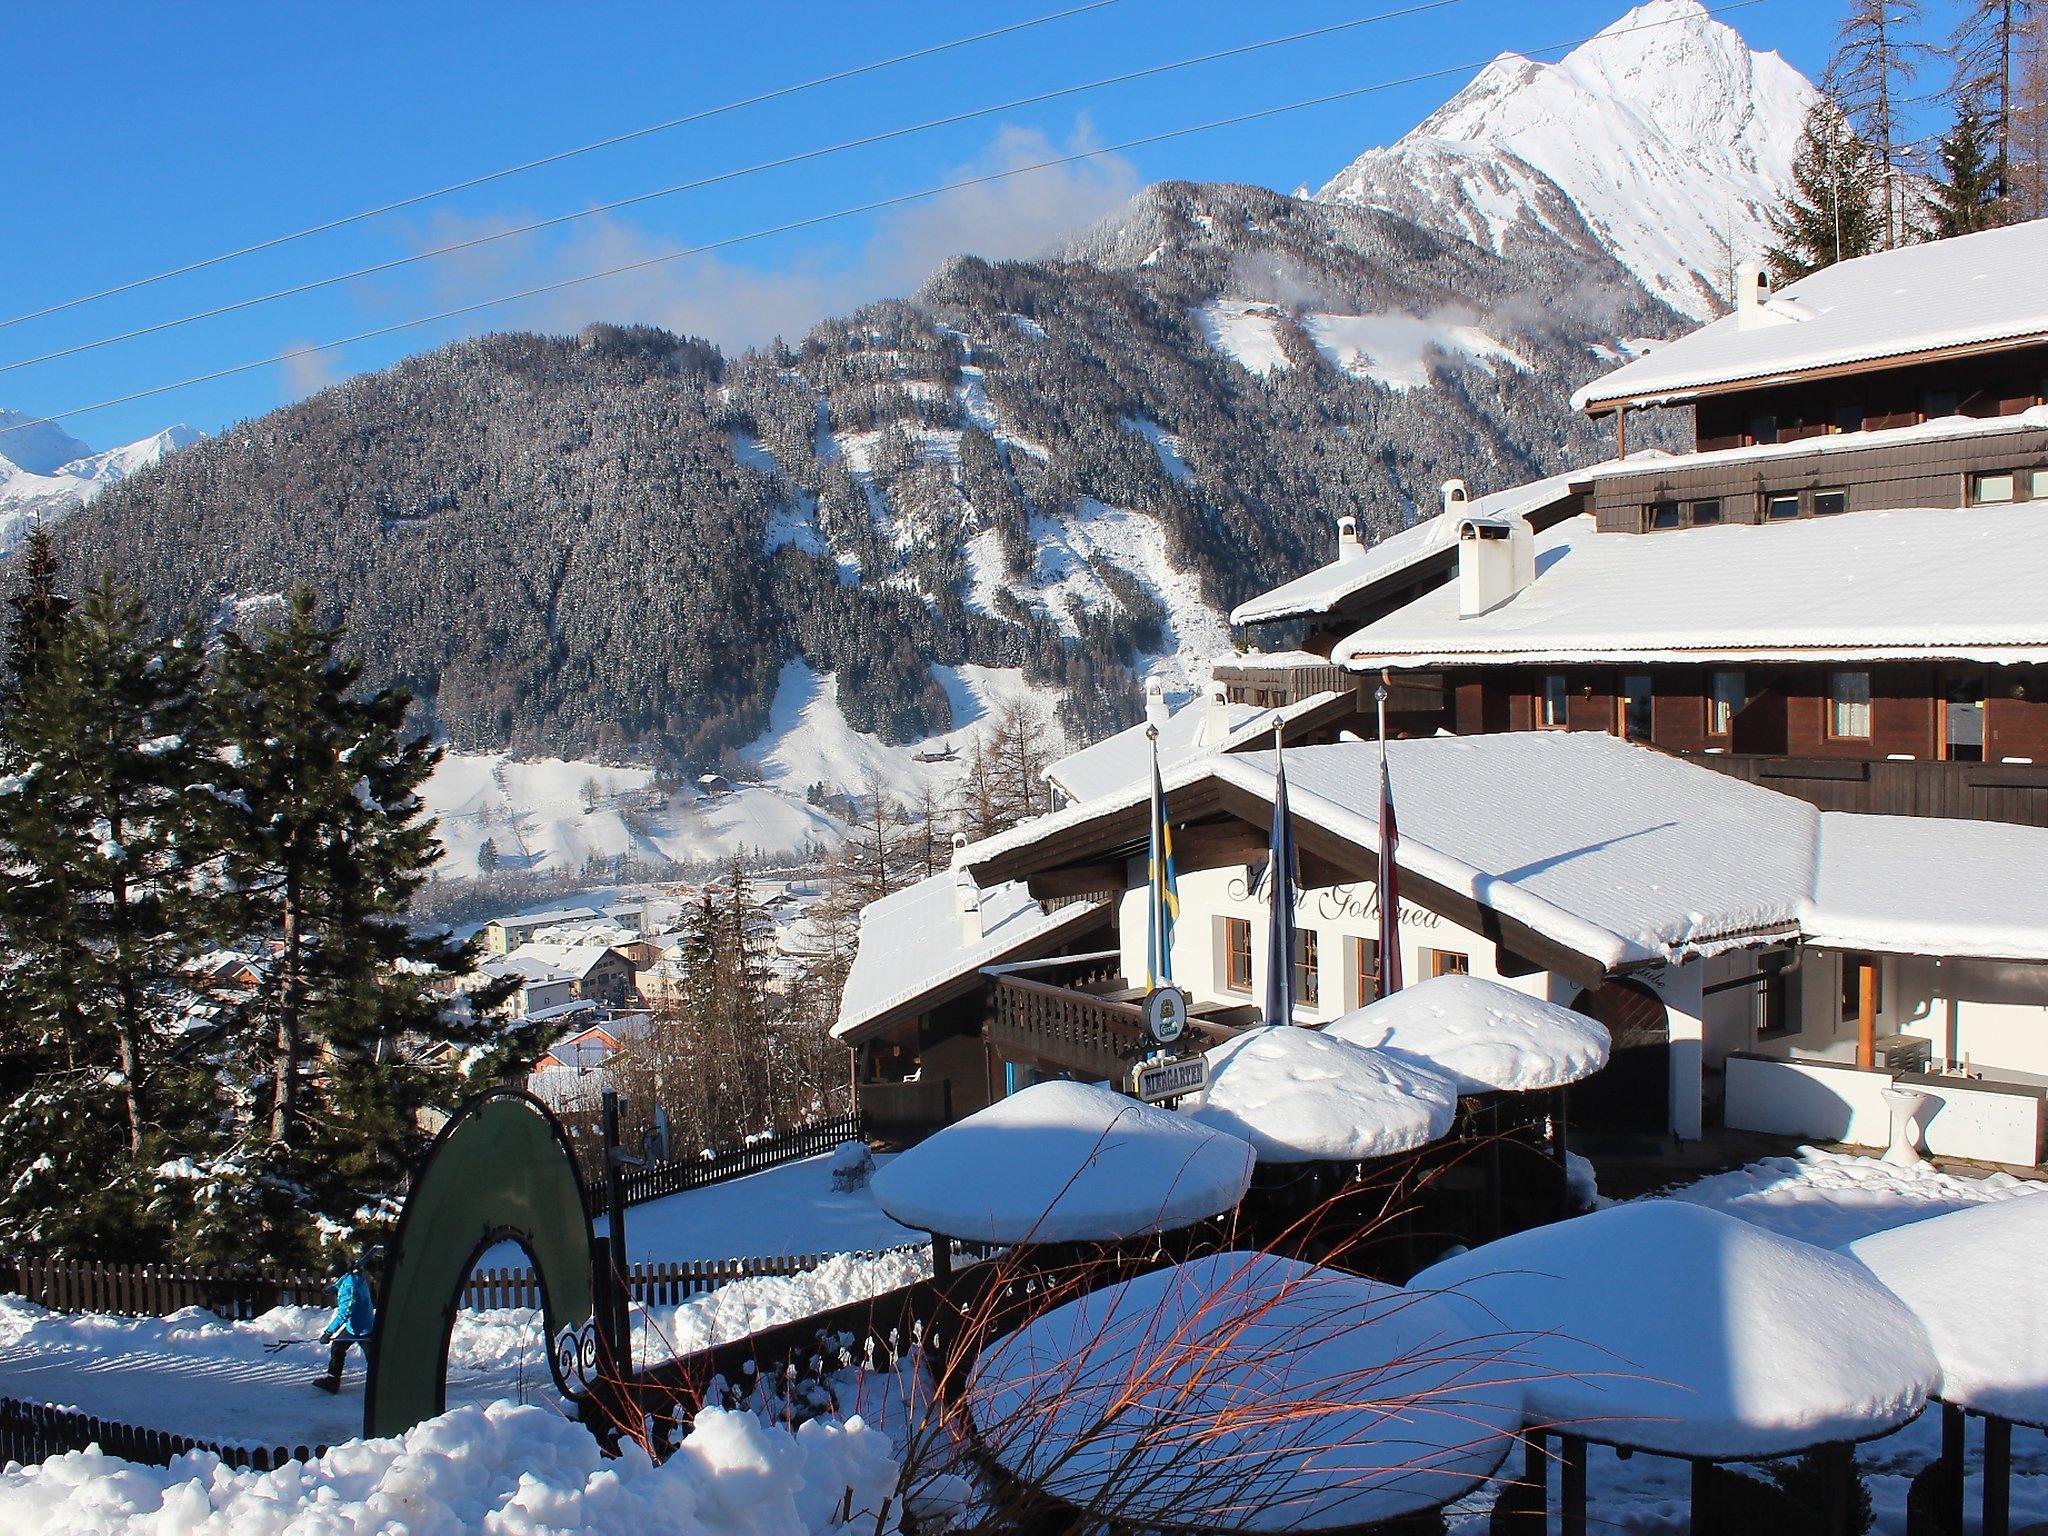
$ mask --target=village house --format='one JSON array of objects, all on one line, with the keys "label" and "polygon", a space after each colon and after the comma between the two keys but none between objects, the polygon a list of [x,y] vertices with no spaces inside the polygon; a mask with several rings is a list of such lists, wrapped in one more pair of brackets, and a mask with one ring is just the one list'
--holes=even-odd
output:
[{"label": "village house", "polygon": [[[1735,312],[1621,367],[1577,393],[1578,407],[1617,420],[1617,459],[1474,500],[1456,480],[1445,485],[1443,513],[1368,549],[1341,527],[1337,560],[1238,607],[1232,622],[1255,630],[1300,625],[1300,649],[1241,658],[1215,671],[1230,701],[1274,705],[1348,689],[1360,722],[1370,721],[1377,685],[1389,686],[1389,731],[1597,730],[1644,742],[1833,809],[1988,818],[2048,825],[2048,613],[2038,599],[2048,562],[2032,529],[2036,500],[2048,501],[2048,310],[2032,277],[2048,265],[2048,228],[2041,221],[1843,262],[1772,294],[1754,270],[1743,275]],[[1628,412],[1678,407],[1694,414],[1693,451],[1626,453]]]},{"label": "village house", "polygon": [[574,999],[596,1003],[609,1008],[621,1008],[638,1001],[635,964],[629,955],[612,945],[601,943],[565,944],[526,942],[505,957],[508,966],[537,976],[543,972],[571,981]]},{"label": "village house", "polygon": [[505,955],[547,930],[570,924],[605,923],[606,915],[593,908],[585,906],[560,909],[531,914],[494,918],[483,927],[486,952],[495,955]]}]

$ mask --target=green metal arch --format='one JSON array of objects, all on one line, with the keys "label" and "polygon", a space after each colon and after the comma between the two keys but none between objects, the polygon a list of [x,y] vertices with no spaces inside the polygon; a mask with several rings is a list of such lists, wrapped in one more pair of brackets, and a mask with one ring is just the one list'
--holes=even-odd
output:
[{"label": "green metal arch", "polygon": [[393,1436],[444,1411],[448,1346],[464,1283],[479,1256],[498,1241],[513,1239],[526,1248],[540,1281],[551,1369],[555,1367],[554,1342],[565,1328],[579,1327],[592,1316],[593,1274],[591,1225],[585,1194],[568,1141],[549,1109],[528,1094],[502,1089],[467,1101],[437,1136],[410,1190],[387,1260],[381,1312],[370,1355],[364,1415],[365,1436]]}]

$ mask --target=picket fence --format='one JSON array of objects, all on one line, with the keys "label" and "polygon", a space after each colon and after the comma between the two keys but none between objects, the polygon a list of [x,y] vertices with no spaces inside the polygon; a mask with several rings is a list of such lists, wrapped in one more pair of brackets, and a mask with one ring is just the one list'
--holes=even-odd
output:
[{"label": "picket fence", "polygon": [[193,1306],[211,1311],[227,1320],[248,1320],[281,1305],[320,1305],[332,1299],[333,1279],[313,1274],[242,1267],[203,1267],[162,1264],[129,1264],[23,1255],[0,1255],[0,1291],[13,1292],[48,1310],[71,1313],[96,1312],[135,1316],[164,1316]]},{"label": "picket fence", "polygon": [[246,1447],[201,1440],[160,1430],[105,1420],[61,1408],[9,1398],[0,1398],[0,1467],[10,1462],[33,1465],[51,1457],[96,1444],[107,1454],[141,1464],[167,1465],[173,1457],[197,1450],[210,1451],[231,1467],[268,1471],[289,1461],[304,1461],[325,1453],[326,1446]]}]

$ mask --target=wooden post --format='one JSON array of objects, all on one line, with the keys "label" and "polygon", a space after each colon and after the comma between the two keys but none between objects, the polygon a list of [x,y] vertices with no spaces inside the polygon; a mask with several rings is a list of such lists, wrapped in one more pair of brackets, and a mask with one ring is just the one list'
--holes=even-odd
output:
[{"label": "wooden post", "polygon": [[950,1278],[952,1273],[951,1254],[951,1239],[947,1235],[934,1232],[931,1237],[933,1260],[933,1278],[942,1281]]},{"label": "wooden post", "polygon": [[1859,990],[1857,1064],[1861,1069],[1873,1069],[1876,1065],[1877,967],[1874,959],[1859,960]]},{"label": "wooden post", "polygon": [[1626,432],[1626,405],[1617,403],[1615,414],[1617,428],[1616,443],[1616,460],[1625,459],[1627,455]]},{"label": "wooden post", "polygon": [[1689,1530],[1692,1536],[1720,1536],[1720,1522],[1714,1504],[1715,1481],[1712,1463],[1695,1458],[1690,1464],[1690,1517]]},{"label": "wooden post", "polygon": [[1543,1431],[1531,1429],[1524,1432],[1524,1465],[1522,1481],[1528,1491],[1526,1507],[1531,1517],[1526,1523],[1529,1530],[1537,1536],[1547,1532],[1548,1522],[1548,1469],[1547,1436]]},{"label": "wooden post", "polygon": [[1555,1107],[1552,1124],[1558,1184],[1558,1219],[1564,1219],[1574,1214],[1570,1186],[1568,1140],[1568,1086],[1560,1086],[1555,1092]]},{"label": "wooden post", "polygon": [[1982,1524],[1983,1536],[2010,1536],[2010,1459],[2012,1424],[2010,1420],[1987,1414],[1984,1421]]},{"label": "wooden post", "polygon": [[1584,1438],[1566,1435],[1561,1438],[1562,1464],[1560,1479],[1560,1536],[1588,1536],[1587,1507],[1588,1446]]},{"label": "wooden post", "polygon": [[1967,1422],[1964,1409],[1945,1402],[1942,1406],[1942,1443],[1941,1464],[1944,1470],[1941,1512],[1947,1531],[1961,1533],[1963,1523]]},{"label": "wooden post", "polygon": [[1853,1446],[1845,1442],[1822,1446],[1816,1454],[1823,1472],[1823,1514],[1822,1529],[1826,1536],[1851,1536],[1851,1512],[1855,1506],[1854,1487],[1856,1472]]}]

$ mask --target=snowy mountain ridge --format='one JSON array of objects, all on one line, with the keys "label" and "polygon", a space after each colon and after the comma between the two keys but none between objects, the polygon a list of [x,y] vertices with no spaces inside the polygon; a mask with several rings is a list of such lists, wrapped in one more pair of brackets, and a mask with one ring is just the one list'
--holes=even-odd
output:
[{"label": "snowy mountain ridge", "polygon": [[[198,442],[203,435],[182,423],[131,444],[96,452],[49,423],[0,434],[0,556],[12,551],[36,522],[57,519],[96,498],[103,490],[154,464],[168,454]],[[27,419],[17,413],[0,411],[0,429]]]},{"label": "snowy mountain ridge", "polygon": [[1314,194],[1321,201],[1383,207],[1505,252],[1520,227],[1559,231],[1553,191],[1571,206],[1595,237],[1655,295],[1695,319],[1719,313],[1733,264],[1759,252],[1766,238],[1767,215],[1788,183],[1791,157],[1815,88],[1777,53],[1751,49],[1734,29],[1713,18],[1697,0],[1648,0],[1554,64],[1506,52],[1487,65],[1458,95],[1391,147],[1369,150]]}]

